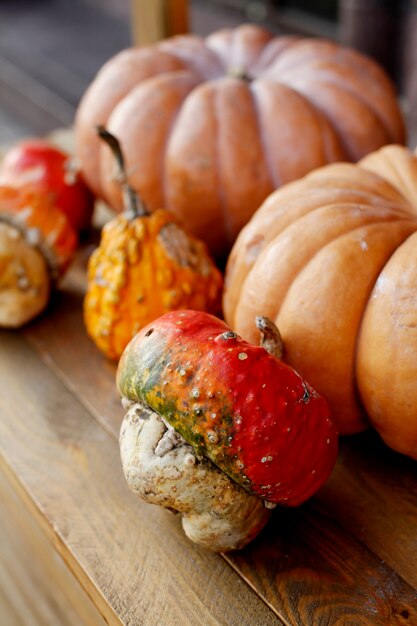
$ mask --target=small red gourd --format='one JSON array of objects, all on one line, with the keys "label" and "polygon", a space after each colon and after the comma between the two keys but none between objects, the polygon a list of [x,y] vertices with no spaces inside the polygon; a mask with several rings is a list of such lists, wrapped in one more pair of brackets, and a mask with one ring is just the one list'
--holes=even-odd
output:
[{"label": "small red gourd", "polygon": [[29,139],[20,142],[10,149],[1,163],[0,172],[0,185],[23,189],[49,197],[50,202],[64,213],[73,227],[78,232],[87,229],[90,225],[94,204],[94,197],[84,182],[80,173],[76,170],[74,159],[47,141],[40,139]]},{"label": "small red gourd", "polygon": [[64,213],[52,203],[50,197],[40,193],[30,191],[25,188],[19,189],[0,185],[0,327],[20,327],[41,312],[48,303],[51,285],[64,273],[76,249],[78,240],[77,235]]}]

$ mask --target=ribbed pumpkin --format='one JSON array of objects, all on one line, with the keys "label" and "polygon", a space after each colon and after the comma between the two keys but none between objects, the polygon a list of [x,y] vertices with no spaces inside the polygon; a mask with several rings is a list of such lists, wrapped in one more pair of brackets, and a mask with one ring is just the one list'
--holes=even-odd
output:
[{"label": "ribbed pumpkin", "polygon": [[329,401],[335,421],[342,433],[354,433],[366,427],[369,418],[386,442],[397,450],[417,459],[417,159],[406,148],[389,146],[367,157],[358,164],[333,164],[320,169],[272,194],[240,234],[228,263],[224,304],[226,320],[248,341],[255,339],[252,324],[254,312],[270,317],[280,328],[285,347],[284,359],[301,373]]},{"label": "ribbed pumpkin", "polygon": [[21,189],[0,186],[0,327],[19,327],[40,313],[48,303],[51,283],[61,276],[71,260],[77,245],[77,236],[65,214],[52,203],[49,196]]},{"label": "ribbed pumpkin", "polygon": [[124,148],[130,181],[151,211],[162,206],[175,212],[194,234],[206,241],[217,256],[230,249],[239,231],[270,192],[285,183],[301,177],[312,169],[337,160],[356,160],[385,144],[404,141],[403,123],[391,83],[385,74],[373,61],[354,51],[325,40],[276,37],[257,26],[243,25],[234,30],[221,30],[204,39],[193,36],[174,37],[151,47],[126,50],[109,61],[101,70],[83,98],[76,116],[76,153],[81,162],[84,177],[93,190],[117,210],[122,208],[120,188],[112,178],[113,162],[110,151],[99,145],[94,129],[97,123],[104,124],[119,138]]},{"label": "ribbed pumpkin", "polygon": [[124,188],[126,212],[107,223],[103,228],[101,242],[90,258],[88,268],[88,286],[84,304],[84,318],[88,333],[107,357],[117,360],[132,337],[145,325],[168,311],[189,308],[218,312],[221,307],[222,276],[211,259],[204,243],[189,235],[171,212],[161,209],[150,214],[126,180],[123,156],[117,139],[101,127],[99,134],[111,147],[119,166],[119,183]]}]

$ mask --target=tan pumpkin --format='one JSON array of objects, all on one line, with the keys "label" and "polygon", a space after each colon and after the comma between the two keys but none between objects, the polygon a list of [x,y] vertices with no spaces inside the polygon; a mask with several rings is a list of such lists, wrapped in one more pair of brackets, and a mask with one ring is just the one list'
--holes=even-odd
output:
[{"label": "tan pumpkin", "polygon": [[104,226],[100,244],[89,259],[88,270],[88,285],[84,303],[84,318],[88,333],[102,352],[109,358],[117,360],[133,336],[145,325],[167,312],[179,309],[194,309],[218,313],[221,307],[222,276],[209,255],[205,244],[186,232],[172,213],[163,209],[159,209],[150,214],[126,180],[123,155],[118,140],[104,129],[99,128],[100,137],[110,145],[118,163],[119,172],[118,177],[124,192],[126,207],[125,213],[114,218]]},{"label": "tan pumpkin", "polygon": [[224,302],[225,318],[248,342],[256,337],[252,326],[253,314],[266,315],[276,322],[282,335],[285,348],[284,359],[295,368],[329,401],[337,425],[342,433],[354,433],[366,427],[369,419],[387,443],[397,450],[417,459],[417,158],[402,146],[388,146],[368,156],[358,164],[333,164],[322,168],[272,194],[240,234],[228,262]]},{"label": "tan pumpkin", "polygon": [[339,160],[355,160],[389,142],[404,142],[404,126],[391,83],[381,68],[360,53],[325,40],[276,37],[257,26],[243,25],[233,30],[221,30],[204,39],[193,36],[176,37],[146,48],[129,49],[112,58],[101,70],[83,98],[76,116],[76,153],[81,162],[83,176],[92,189],[116,209],[122,210],[121,190],[113,177],[113,161],[109,150],[100,146],[94,130],[97,123],[105,124],[120,140],[124,148],[130,181],[151,211],[163,205],[178,215],[197,236],[205,240],[216,255],[222,255],[229,250],[241,228],[272,190],[324,164]]}]

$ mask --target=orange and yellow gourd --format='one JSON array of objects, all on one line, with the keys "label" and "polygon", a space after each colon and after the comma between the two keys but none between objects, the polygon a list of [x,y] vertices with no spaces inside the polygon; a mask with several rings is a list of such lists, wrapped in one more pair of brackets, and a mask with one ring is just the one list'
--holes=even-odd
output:
[{"label": "orange and yellow gourd", "polygon": [[221,303],[222,277],[209,255],[205,244],[186,232],[173,214],[163,209],[156,210],[150,215],[131,189],[124,181],[127,200],[135,205],[132,210],[113,219],[104,226],[100,245],[91,256],[88,268],[88,287],[84,304],[84,315],[87,331],[102,352],[111,359],[118,359],[134,334],[150,321],[171,310],[191,308],[215,313],[220,311]]}]

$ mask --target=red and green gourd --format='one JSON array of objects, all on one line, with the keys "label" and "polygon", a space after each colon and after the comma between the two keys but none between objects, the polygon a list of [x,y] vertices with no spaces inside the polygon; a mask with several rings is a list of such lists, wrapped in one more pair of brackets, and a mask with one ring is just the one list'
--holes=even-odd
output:
[{"label": "red and green gourd", "polygon": [[269,502],[295,506],[307,499],[326,481],[334,465],[337,452],[337,433],[330,419],[328,405],[297,372],[262,347],[245,342],[222,321],[204,312],[183,311],[168,313],[146,327],[130,342],[121,359],[118,370],[118,386],[121,396],[129,402],[137,402],[155,412],[189,444],[198,456],[206,457],[249,493]]}]

